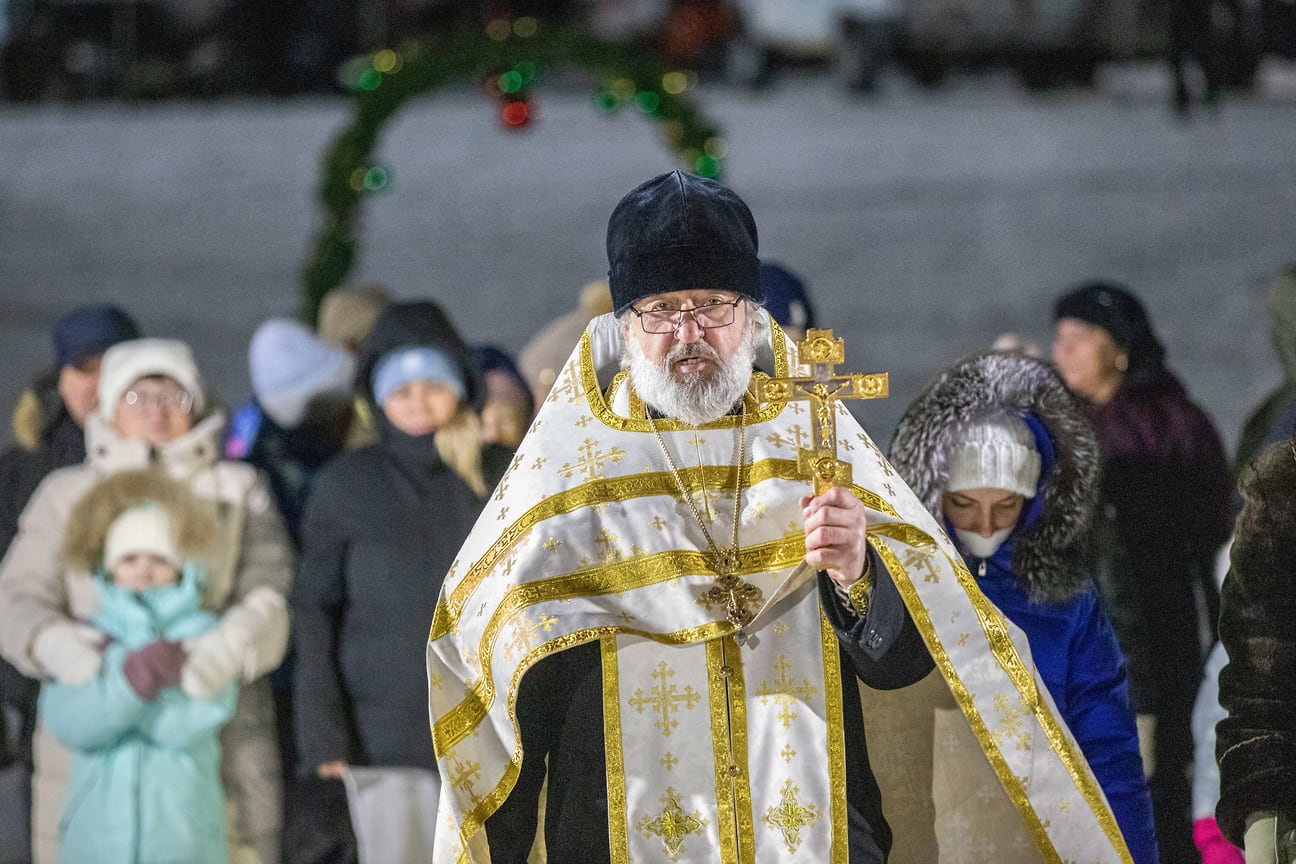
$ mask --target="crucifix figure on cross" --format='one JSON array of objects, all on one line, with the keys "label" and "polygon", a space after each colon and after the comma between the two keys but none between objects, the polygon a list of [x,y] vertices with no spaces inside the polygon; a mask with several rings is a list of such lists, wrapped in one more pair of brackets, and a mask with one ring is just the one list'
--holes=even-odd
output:
[{"label": "crucifix figure on cross", "polygon": [[761,401],[772,402],[809,401],[811,416],[811,447],[798,450],[798,469],[802,476],[813,479],[815,496],[819,495],[834,486],[849,486],[852,481],[850,464],[837,459],[835,403],[844,398],[885,398],[889,393],[888,373],[857,373],[835,374],[834,367],[844,362],[844,339],[834,338],[832,330],[811,328],[798,344],[798,354],[801,364],[811,367],[810,377],[769,378],[763,383],[760,395]]}]

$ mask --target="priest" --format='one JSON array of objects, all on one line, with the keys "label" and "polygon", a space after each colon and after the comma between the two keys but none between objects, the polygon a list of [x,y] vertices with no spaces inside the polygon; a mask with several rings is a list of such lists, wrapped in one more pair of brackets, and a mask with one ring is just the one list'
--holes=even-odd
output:
[{"label": "priest", "polygon": [[[767,386],[823,359],[804,357],[761,309],[756,227],[749,209],[733,191],[704,178],[671,171],[636,187],[613,210],[607,236],[614,314],[592,321],[446,578],[428,643],[429,708],[443,786],[436,861],[524,862],[540,834],[550,861],[883,862],[891,840],[868,754],[856,679],[882,689],[904,687],[937,665],[1045,859],[1130,860],[1101,791],[1030,665],[1028,643],[981,594],[945,535],[840,402],[767,400],[787,389]],[[840,456],[827,488],[803,454],[830,427]]]}]

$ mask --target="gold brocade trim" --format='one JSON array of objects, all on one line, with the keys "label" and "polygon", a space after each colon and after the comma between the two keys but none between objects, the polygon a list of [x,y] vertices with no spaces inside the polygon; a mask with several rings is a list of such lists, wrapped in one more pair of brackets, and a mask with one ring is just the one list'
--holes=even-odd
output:
[{"label": "gold brocade trim", "polygon": [[[1041,702],[1034,676],[1017,653],[1008,630],[1007,620],[999,610],[988,601],[976,586],[975,580],[962,562],[945,557],[953,568],[960,584],[972,605],[998,664],[1009,677],[1021,696],[1024,705],[1033,711]],[[935,545],[935,541],[926,533],[906,523],[880,525],[868,530],[878,535],[890,537],[915,548]]]},{"label": "gold brocade trim", "polygon": [[[470,598],[490,571],[508,551],[536,525],[551,518],[610,501],[628,501],[636,498],[674,495],[674,477],[668,472],[641,472],[622,477],[597,479],[544,498],[503,531],[489,549],[468,571],[450,593],[439,600],[429,634],[429,641],[435,641],[453,630]],[[746,468],[748,482],[744,488],[748,489],[770,480],[805,481],[798,473],[796,460],[764,459]],[[737,468],[733,466],[695,466],[680,471],[681,480],[691,493],[703,487],[703,470],[723,488],[733,484]],[[856,486],[853,490],[865,504],[889,515],[895,514],[886,501]]]},{"label": "gold brocade trim", "polygon": [[628,833],[628,811],[626,798],[624,756],[622,740],[616,637],[603,637],[600,643],[602,663],[603,707],[609,826],[610,864],[629,864]]},{"label": "gold brocade trim", "polygon": [[[509,765],[500,780],[492,791],[478,800],[472,811],[467,814],[460,828],[460,839],[466,849],[460,861],[468,861],[467,853],[468,839],[484,826],[484,821],[500,807],[511,793],[519,775],[523,757],[521,745],[520,727],[516,715],[516,698],[521,679],[532,666],[555,653],[595,640],[615,640],[616,633],[622,628],[610,627],[600,627],[581,630],[549,640],[529,653],[514,671],[508,695],[509,716],[517,744]],[[448,751],[437,750],[436,754],[439,761]]]},{"label": "gold brocade trim", "polygon": [[[470,733],[485,717],[495,696],[492,671],[495,646],[500,632],[509,621],[528,606],[578,597],[625,592],[672,580],[684,575],[707,572],[708,561],[702,552],[672,550],[665,552],[582,569],[569,574],[513,587],[504,595],[483,632],[478,648],[481,672],[462,701],[433,724],[432,735],[435,751],[438,755],[448,750]],[[803,539],[779,539],[740,550],[738,573],[770,572],[790,566],[805,558]],[[638,635],[663,644],[676,645],[703,641],[734,631],[734,625],[727,621],[716,621],[666,634],[619,626],[609,628],[608,632]],[[571,634],[544,643],[571,639]]]},{"label": "gold brocade trim", "polygon": [[721,864],[749,864],[754,861],[754,839],[751,832],[751,805],[747,755],[745,692],[743,684],[743,664],[739,648],[730,636],[706,642],[715,795],[717,807],[717,840]]},{"label": "gold brocade trim", "polygon": [[[995,623],[985,634],[996,660],[1016,686],[1024,704],[1032,709],[1047,739],[1123,864],[1134,864],[1111,810],[1104,805],[1098,786],[1083,769],[1085,764],[1072,747],[1045,702],[1039,697],[1034,679],[1009,639],[1002,614],[980,591],[967,567],[945,555],[984,628],[990,621]],[[1020,779],[1011,771],[942,644],[928,613],[899,558],[889,546],[869,536],[870,544],[886,564],[923,639],[1006,792],[1021,815],[1038,848],[1048,861],[1064,864]],[[869,533],[895,538],[912,546],[935,545],[935,541],[923,531],[906,523],[870,526]],[[1024,674],[1029,680],[1029,687],[1023,690],[1019,682]]]},{"label": "gold brocade trim", "polygon": [[847,783],[844,732],[844,709],[839,647],[839,638],[821,608],[820,619],[827,729],[827,748],[829,759],[830,793],[831,861],[835,864],[847,864],[849,857],[849,823],[846,798]]},{"label": "gold brocade trim", "polygon": [[727,660],[733,667],[734,673],[730,678],[730,689],[733,714],[731,718],[734,752],[737,764],[741,766],[741,774],[735,781],[735,806],[739,842],[740,864],[755,864],[755,835],[750,776],[750,759],[748,733],[747,699],[745,681],[745,671],[740,647],[731,635],[722,639]]},{"label": "gold brocade trim", "polygon": [[[476,679],[462,701],[433,724],[432,735],[435,752],[439,758],[474,730],[486,716],[495,696],[493,678],[490,673],[495,637],[504,624],[497,614],[483,635],[481,656],[482,675]],[[589,628],[544,642],[536,650],[559,642],[565,647],[589,640],[589,634],[606,635],[622,634],[642,636],[662,644],[673,645],[689,644],[717,637],[733,629],[733,625],[724,620],[669,633],[661,634],[620,626]],[[615,593],[615,589],[611,589],[602,593]],[[535,602],[543,602],[549,598],[541,598]]]},{"label": "gold brocade trim", "polygon": [[[611,408],[599,386],[592,360],[592,344],[588,330],[582,336],[578,347],[580,380],[589,407],[594,416],[607,427],[621,431],[638,432],[651,432],[650,428],[645,419],[618,416]],[[771,349],[774,354],[775,377],[788,377],[788,358],[782,331],[771,319]],[[658,420],[658,428],[664,431],[675,431],[697,429],[721,429],[736,428],[739,418],[734,415],[728,415],[698,428],[672,419]],[[749,424],[768,422],[780,414],[787,403],[772,402],[748,419]]]},{"label": "gold brocade trim", "polygon": [[[469,838],[484,826],[484,821],[500,807],[511,793],[519,775],[522,762],[520,727],[516,715],[516,696],[523,675],[537,662],[552,654],[599,637],[602,633],[597,629],[589,629],[550,640],[527,655],[514,671],[508,694],[508,712],[517,744],[509,764],[505,769],[501,778],[490,792],[476,800],[473,810],[467,814],[460,828],[460,838],[466,850],[461,860],[468,861],[467,850]],[[436,755],[439,761],[448,751],[437,750]]]}]

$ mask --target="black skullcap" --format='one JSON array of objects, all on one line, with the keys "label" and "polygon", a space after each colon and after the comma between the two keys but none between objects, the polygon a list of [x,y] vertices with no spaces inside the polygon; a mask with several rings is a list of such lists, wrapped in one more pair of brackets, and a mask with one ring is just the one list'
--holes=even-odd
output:
[{"label": "black skullcap", "polygon": [[1107,281],[1093,281],[1079,286],[1060,298],[1055,305],[1055,321],[1065,318],[1075,318],[1102,328],[1128,356],[1130,368],[1162,363],[1164,349],[1153,332],[1144,306],[1126,287]]},{"label": "black skullcap", "polygon": [[623,196],[609,219],[606,244],[609,263],[609,282],[615,313],[620,314],[637,300],[657,294],[688,289],[714,289],[732,292],[760,303],[763,296],[760,285],[756,224],[747,206],[734,192],[712,180],[674,170],[650,179]]}]

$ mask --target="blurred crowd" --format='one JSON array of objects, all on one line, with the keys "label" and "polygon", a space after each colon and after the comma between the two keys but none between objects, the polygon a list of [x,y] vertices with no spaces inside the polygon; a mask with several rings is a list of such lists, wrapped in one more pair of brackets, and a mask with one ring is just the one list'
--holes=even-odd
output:
[{"label": "blurred crowd", "polygon": [[19,101],[335,92],[345,88],[340,78],[346,59],[422,39],[478,33],[492,20],[531,17],[549,26],[572,26],[614,43],[643,46],[657,53],[667,65],[746,87],[763,87],[788,65],[828,66],[849,92],[873,92],[885,71],[899,68],[924,86],[938,86],[951,70],[992,66],[1010,68],[1029,89],[1094,85],[1099,63],[1164,58],[1173,76],[1172,105],[1183,114],[1199,103],[1214,106],[1224,90],[1249,88],[1266,54],[1296,57],[1296,13],[1286,0],[1169,0],[1165,2],[1066,0],[1042,5],[1023,3],[1007,6],[976,0],[551,0],[284,0],[272,4],[247,0],[5,0],[0,3],[0,98]]},{"label": "blurred crowd", "polygon": [[[228,410],[208,388],[189,346],[163,333],[144,334],[128,310],[104,304],[68,310],[51,328],[52,356],[29,358],[32,385],[12,412],[16,446],[0,459],[0,862],[154,860],[139,850],[164,849],[177,861],[352,862],[365,855],[354,821],[368,769],[407,768],[397,795],[419,801],[437,767],[428,730],[424,649],[442,578],[589,321],[613,310],[606,281],[582,286],[571,310],[543,326],[522,350],[468,342],[453,324],[454,311],[429,300],[399,300],[381,286],[346,286],[326,295],[316,327],[277,317],[258,326],[247,347],[250,395]],[[1098,599],[1082,612],[1115,634],[1109,644],[1089,633],[1083,675],[1107,663],[1137,752],[1130,795],[1150,793],[1155,839],[1162,862],[1241,862],[1214,820],[1220,785],[1215,761],[1219,596],[1238,499],[1235,479],[1269,443],[1290,440],[1296,421],[1296,274],[1296,268],[1276,275],[1268,293],[1273,338],[1287,378],[1243,424],[1237,453],[1227,456],[1216,429],[1172,370],[1150,311],[1128,287],[1101,280],[1080,284],[1056,298],[1051,360],[1030,360],[1061,379],[1034,411],[1053,423],[1049,400],[1076,397],[1083,411],[1055,415],[1091,467],[1094,501],[1076,499],[1073,532]],[[805,282],[787,266],[767,261],[760,267],[765,310],[795,339],[817,323]],[[1027,455],[997,484],[1031,498],[1041,475],[1071,451],[1029,456],[1041,432],[993,422],[974,434]],[[976,479],[944,490],[947,524],[985,567],[996,555],[952,509]],[[1074,617],[1074,594],[1045,590],[990,596],[1006,610],[1055,600]],[[941,399],[926,393],[902,423],[895,447],[923,433],[917,421]],[[1005,333],[993,356],[1038,359],[1042,349]],[[1095,765],[1113,748],[1111,728],[1103,724],[1088,756]],[[922,464],[921,447],[892,458]]]}]

